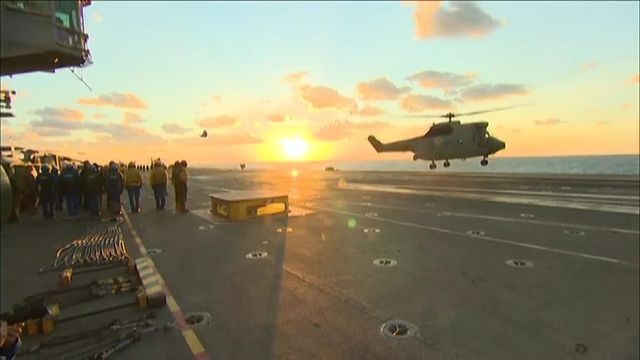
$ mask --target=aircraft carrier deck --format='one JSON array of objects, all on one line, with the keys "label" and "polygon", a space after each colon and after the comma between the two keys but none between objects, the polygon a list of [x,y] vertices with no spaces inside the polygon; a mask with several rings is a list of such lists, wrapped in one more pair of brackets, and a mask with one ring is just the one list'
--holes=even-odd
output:
[{"label": "aircraft carrier deck", "polygon": [[[129,253],[138,258],[145,249],[158,248],[161,252],[151,257],[171,296],[168,305],[157,312],[160,320],[169,321],[191,312],[208,312],[212,318],[208,324],[151,334],[113,356],[122,359],[390,359],[639,359],[639,181],[637,176],[488,175],[440,173],[344,172],[299,171],[297,175],[275,171],[225,171],[190,169],[188,214],[174,214],[172,189],[167,212],[155,211],[149,186],[142,187],[142,213],[128,214],[121,223]],[[73,240],[98,222],[84,217],[69,221],[65,215],[46,223],[37,214],[17,225],[4,226],[1,235],[1,291],[2,311],[31,293],[55,287],[58,274],[37,275],[38,268],[51,262],[58,247]],[[293,212],[236,223],[210,216],[208,193],[253,189],[279,190],[289,194]],[[133,308],[59,325],[57,332],[64,333],[140,312]],[[418,327],[405,338],[384,335],[380,327],[389,320],[404,320]],[[395,266],[376,266],[373,261],[384,258],[396,261]],[[256,251],[268,253],[264,259],[247,259],[246,254]],[[25,349],[35,340],[24,337]]]}]

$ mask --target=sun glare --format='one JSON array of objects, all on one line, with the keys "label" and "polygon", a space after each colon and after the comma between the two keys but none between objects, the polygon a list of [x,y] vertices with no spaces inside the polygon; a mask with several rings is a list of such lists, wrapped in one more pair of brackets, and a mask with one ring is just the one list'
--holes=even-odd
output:
[{"label": "sun glare", "polygon": [[293,138],[283,139],[281,143],[283,148],[284,154],[288,159],[301,159],[307,154],[308,150],[308,145],[307,141],[301,138],[297,137],[298,138]]}]

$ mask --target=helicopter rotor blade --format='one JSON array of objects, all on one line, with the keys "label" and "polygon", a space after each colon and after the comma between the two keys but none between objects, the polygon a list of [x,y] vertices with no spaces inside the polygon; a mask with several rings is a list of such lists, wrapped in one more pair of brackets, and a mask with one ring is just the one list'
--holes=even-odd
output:
[{"label": "helicopter rotor blade", "polygon": [[[462,113],[457,113],[449,112],[453,114],[453,118],[461,116],[468,116],[481,114],[500,111],[525,106],[532,105],[530,104],[520,104],[516,105],[504,107],[494,108],[470,112]],[[417,118],[448,118],[448,114],[438,115],[428,114],[424,115],[416,114],[410,115],[404,115],[404,117]]]},{"label": "helicopter rotor blade", "polygon": [[518,104],[520,105],[516,105],[505,107],[494,108],[476,111],[464,113],[459,113],[455,114],[456,117],[461,116],[467,116],[481,114],[500,111],[525,106],[529,104]]},{"label": "helicopter rotor blade", "polygon": [[413,118],[446,118],[446,116],[444,115],[404,115],[404,117]]}]

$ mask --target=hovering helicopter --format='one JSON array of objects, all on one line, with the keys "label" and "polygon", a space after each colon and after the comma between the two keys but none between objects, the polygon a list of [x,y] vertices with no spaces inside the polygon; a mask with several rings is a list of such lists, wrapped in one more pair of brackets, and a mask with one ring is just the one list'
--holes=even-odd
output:
[{"label": "hovering helicopter", "polygon": [[422,160],[431,161],[429,168],[433,170],[437,167],[435,161],[444,160],[443,166],[447,169],[450,165],[449,159],[464,159],[482,156],[481,165],[485,167],[488,163],[488,156],[506,148],[506,143],[498,138],[491,136],[487,130],[488,122],[477,122],[462,124],[458,121],[451,120],[461,116],[468,116],[509,109],[516,106],[509,107],[462,113],[449,113],[442,115],[413,115],[409,117],[434,118],[447,118],[448,122],[434,123],[427,132],[421,136],[389,143],[383,143],[373,136],[369,136],[368,140],[377,152],[404,152],[409,151],[414,153],[413,160]]}]

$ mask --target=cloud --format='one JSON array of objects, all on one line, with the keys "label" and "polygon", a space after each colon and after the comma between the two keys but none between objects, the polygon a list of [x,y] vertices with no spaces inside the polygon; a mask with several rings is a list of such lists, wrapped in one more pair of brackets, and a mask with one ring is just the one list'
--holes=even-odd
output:
[{"label": "cloud", "polygon": [[377,116],[382,114],[386,112],[385,111],[379,108],[371,106],[365,106],[365,107],[357,111],[354,115],[363,116]]},{"label": "cloud", "polygon": [[305,84],[300,86],[296,89],[298,94],[309,106],[312,110],[325,110],[330,109],[348,111],[357,111],[357,106],[355,100],[344,96],[334,89],[324,86],[314,86]]},{"label": "cloud", "polygon": [[306,71],[300,71],[298,72],[297,72],[285,75],[282,79],[282,81],[286,83],[293,84],[301,82],[308,74],[308,72]]},{"label": "cloud", "polygon": [[211,95],[213,96],[209,96],[205,101],[201,103],[202,106],[206,106],[210,104],[211,103],[217,103],[221,102],[222,98],[221,96],[217,95]]},{"label": "cloud", "polygon": [[71,135],[71,131],[67,130],[52,128],[42,127],[38,127],[33,130],[40,136],[55,137],[62,137],[66,136]]},{"label": "cloud", "polygon": [[414,14],[414,20],[416,27],[416,35],[418,39],[464,37],[481,38],[490,32],[501,26],[500,22],[484,12],[474,2],[460,1],[454,1],[448,2],[448,6],[443,6],[442,1],[416,1],[412,2],[416,7]]},{"label": "cloud", "polygon": [[280,114],[272,114],[268,116],[268,120],[271,122],[276,123],[280,123],[284,122],[285,118],[284,115]]},{"label": "cloud", "polygon": [[216,145],[247,145],[258,144],[263,142],[263,140],[245,133],[241,134],[209,134],[207,140],[209,144]]},{"label": "cloud", "polygon": [[418,82],[423,88],[436,88],[448,90],[459,87],[470,85],[477,75],[471,73],[467,74],[457,74],[449,72],[429,71],[423,71],[407,77],[407,80]]},{"label": "cloud", "polygon": [[611,121],[607,120],[603,120],[599,121],[595,124],[599,126],[606,125],[610,124]]},{"label": "cloud", "polygon": [[347,120],[336,120],[323,126],[313,134],[315,138],[324,141],[339,141],[351,137],[355,131],[360,130],[370,129],[383,127],[389,125],[382,122],[354,122]]},{"label": "cloud", "polygon": [[[83,112],[77,110],[61,107],[62,108],[47,107],[33,111],[33,113],[39,116],[40,120],[35,120],[30,122],[31,127],[36,133],[41,135],[56,134],[61,134],[62,131],[66,132],[83,128],[85,124],[83,120],[85,116]],[[54,135],[58,137],[63,135]]]},{"label": "cloud", "polygon": [[77,100],[78,103],[83,105],[104,106],[112,106],[120,108],[137,109],[145,109],[148,107],[146,103],[136,95],[132,93],[119,93],[113,92],[113,93],[105,95],[100,96],[95,98],[82,98]]},{"label": "cloud", "polygon": [[100,119],[104,118],[104,115],[101,113],[95,113],[93,116],[94,119]]},{"label": "cloud", "polygon": [[596,68],[598,65],[598,63],[596,62],[587,62],[589,63],[584,63],[580,65],[580,69],[583,70],[588,70]]},{"label": "cloud", "polygon": [[111,135],[113,139],[123,142],[155,141],[163,139],[153,135],[143,128],[125,124],[113,124],[93,123],[89,128],[95,132],[104,133]]},{"label": "cloud", "polygon": [[556,125],[564,123],[566,123],[566,121],[561,120],[557,118],[549,118],[547,119],[537,120],[533,122],[537,125],[547,126],[548,125]]},{"label": "cloud", "polygon": [[636,74],[632,76],[631,79],[630,79],[632,83],[639,84],[640,82],[640,74]]},{"label": "cloud", "polygon": [[367,83],[363,82],[357,85],[357,89],[359,97],[364,100],[395,100],[399,96],[411,90],[409,87],[398,87],[386,78],[382,77],[371,81]]},{"label": "cloud", "polygon": [[405,110],[409,112],[419,112],[427,110],[436,109],[449,109],[453,107],[452,101],[448,100],[426,95],[407,95],[401,99],[400,103],[400,107]]},{"label": "cloud", "polygon": [[57,108],[51,107],[47,107],[33,111],[34,114],[39,115],[43,119],[47,119],[49,118],[66,120],[73,121],[79,121],[84,119],[85,114],[81,111],[64,107]]},{"label": "cloud", "polygon": [[80,120],[76,120],[55,118],[43,118],[43,119],[31,121],[30,123],[32,128],[36,130],[43,128],[63,130],[67,130],[69,131],[76,130],[80,130],[86,127],[86,123]]},{"label": "cloud", "polygon": [[164,131],[170,134],[183,134],[188,132],[192,130],[178,123],[164,123],[161,128]]},{"label": "cloud", "polygon": [[97,12],[93,14],[93,19],[96,21],[94,22],[100,23],[102,22],[103,18],[100,13],[99,15],[99,13],[97,13]]},{"label": "cloud", "polygon": [[123,120],[125,124],[128,124],[141,123],[145,121],[143,117],[140,115],[136,113],[130,112],[125,112],[124,114],[124,118]]},{"label": "cloud", "polygon": [[498,99],[518,95],[527,95],[529,92],[524,85],[516,84],[487,84],[485,83],[476,85],[466,88],[461,91],[461,99],[465,101],[478,101]]},{"label": "cloud", "polygon": [[145,129],[132,126],[125,124],[116,124],[83,120],[84,116],[82,112],[76,110],[65,108],[43,108],[33,112],[41,117],[39,120],[30,121],[29,128],[33,129],[33,133],[42,136],[65,136],[70,135],[72,131],[87,130],[98,133],[110,134],[113,138],[123,142],[145,140],[157,140],[158,138],[148,133]]},{"label": "cloud", "polygon": [[221,115],[216,117],[208,117],[197,120],[196,122],[199,126],[207,128],[214,128],[231,127],[236,126],[239,122],[237,118],[231,116],[225,115]]}]

